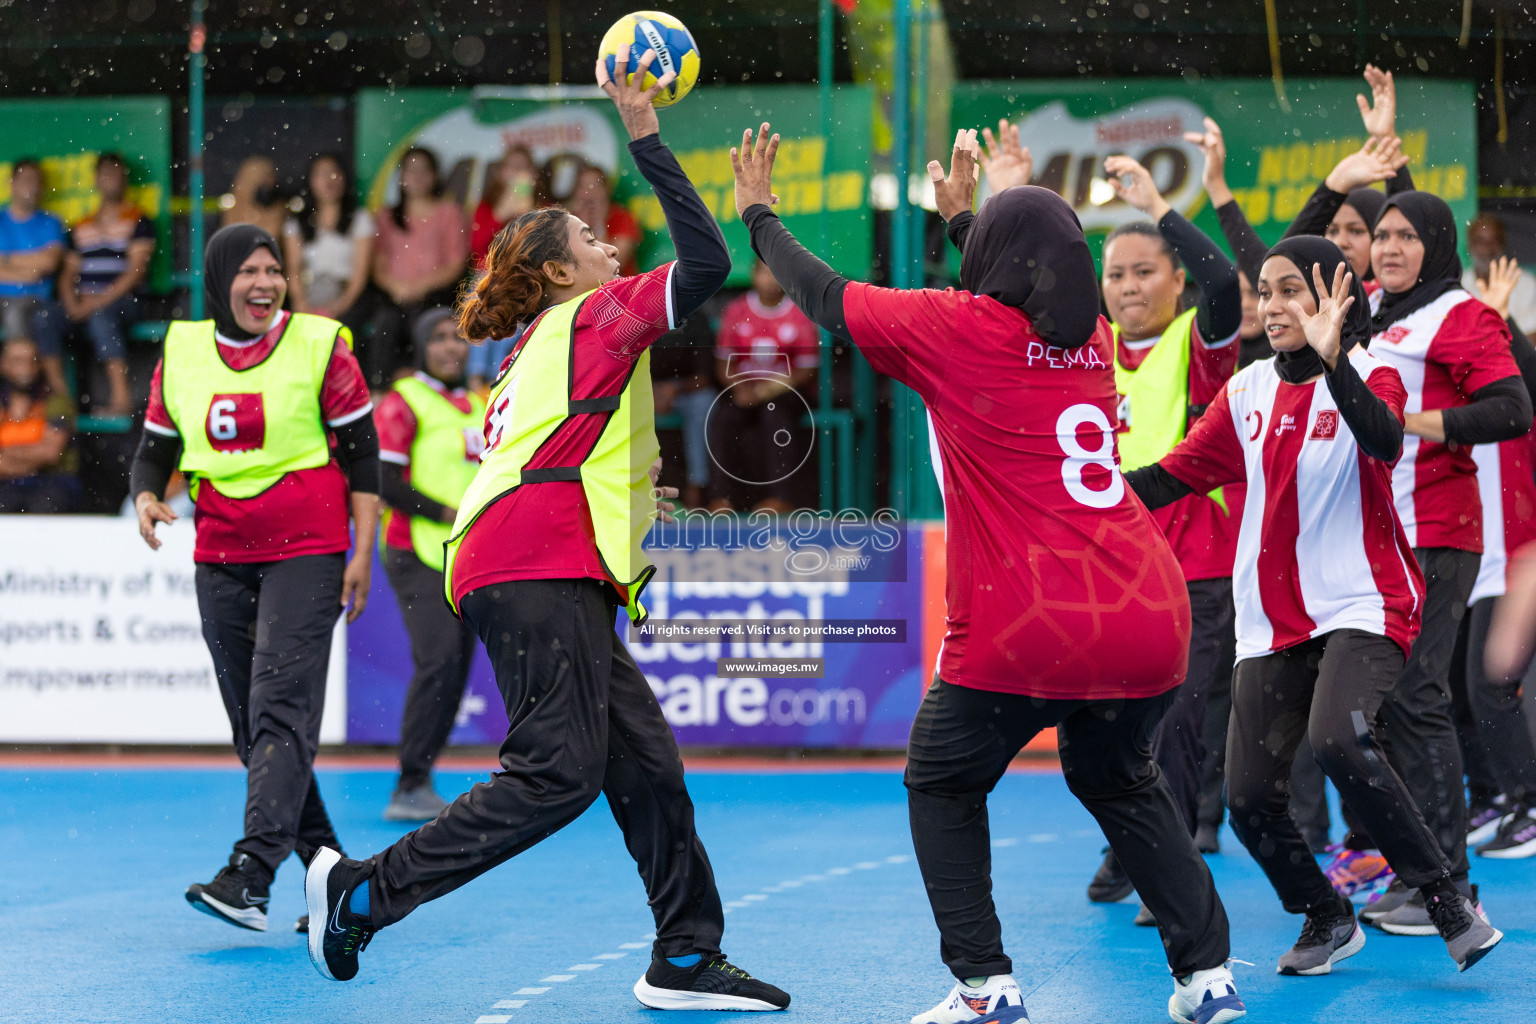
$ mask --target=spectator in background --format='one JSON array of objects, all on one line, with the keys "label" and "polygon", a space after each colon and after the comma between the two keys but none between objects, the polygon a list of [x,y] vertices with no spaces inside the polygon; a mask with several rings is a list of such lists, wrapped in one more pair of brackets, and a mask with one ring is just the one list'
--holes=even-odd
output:
[{"label": "spectator in background", "polygon": [[612,188],[606,172],[594,165],[583,162],[577,172],[574,187],[567,203],[569,211],[592,228],[598,241],[613,245],[618,251],[617,258],[620,264],[620,274],[627,276],[639,273],[637,255],[642,233],[639,223],[625,206],[611,202]]},{"label": "spectator in background", "polygon": [[126,355],[127,332],[138,317],[137,292],[145,281],[155,246],[154,226],[141,210],[127,199],[128,169],[125,158],[109,151],[98,156],[94,181],[100,201],[96,211],[72,227],[59,285],[59,295],[65,313],[70,322],[83,325],[108,379],[110,391],[105,416],[129,416],[132,411]]},{"label": "spectator in background", "polygon": [[287,216],[287,209],[277,191],[278,180],[276,167],[271,159],[261,156],[251,156],[242,161],[235,174],[229,193],[222,199],[225,205],[220,220],[220,227],[244,223],[249,223],[260,227],[274,237],[281,237]]},{"label": "spectator in background", "polygon": [[488,176],[482,197],[473,214],[471,229],[472,269],[479,270],[494,237],[506,224],[534,208],[534,195],[539,170],[528,148],[521,145],[509,146]]},{"label": "spectator in background", "polygon": [[359,359],[371,389],[377,394],[388,388],[401,369],[411,366],[409,325],[424,308],[455,305],[457,287],[466,272],[469,255],[469,235],[462,211],[445,197],[436,156],[426,148],[414,147],[406,151],[400,165],[398,203],[376,213],[377,239],[373,269],[373,281],[384,294],[365,345],[360,345]]},{"label": "spectator in background", "polygon": [[41,167],[35,159],[25,158],[16,161],[11,171],[9,204],[0,212],[0,332],[6,340],[25,338],[37,341],[44,376],[53,391],[64,396],[68,391],[63,372],[62,348],[63,332],[58,313],[49,307],[54,296],[54,280],[62,263],[65,237],[64,227],[57,217],[39,209],[42,187]]},{"label": "spectator in background", "polygon": [[302,210],[287,220],[281,236],[289,275],[289,297],[292,310],[326,316],[346,324],[356,336],[361,334],[368,304],[362,299],[368,286],[377,231],[372,217],[359,208],[340,156],[325,152],[311,159],[307,174],[307,187]]},{"label": "spectator in background", "polygon": [[11,338],[0,351],[0,443],[0,514],[69,512],[77,509],[82,486],[75,474],[75,454],[70,446],[75,411],[66,393],[54,391],[43,377],[37,346],[30,338]]},{"label": "spectator in background", "polygon": [[[1492,262],[1508,252],[1506,230],[1501,220],[1490,214],[1481,214],[1471,222],[1466,231],[1466,245],[1474,264],[1462,273],[1462,287],[1473,295],[1480,296],[1487,283]],[[1522,268],[1509,299],[1509,317],[1526,335],[1536,334],[1536,279]]]},{"label": "spectator in background", "polygon": [[[728,305],[721,319],[715,348],[716,378],[729,395],[714,405],[709,424],[710,444],[714,450],[758,453],[764,464],[758,467],[765,492],[754,507],[783,514],[794,507],[787,491],[788,478],[795,470],[796,445],[784,443],[782,430],[791,436],[800,431],[804,405],[795,401],[772,401],[790,390],[806,393],[813,382],[819,362],[819,338],[816,326],[790,301],[770,269],[760,259],[753,262],[750,292]],[[716,460],[715,500],[711,509],[730,509],[746,503],[742,482],[728,475]]]},{"label": "spectator in background", "polygon": [[700,508],[704,506],[711,476],[708,435],[710,410],[719,392],[715,384],[711,354],[716,334],[711,314],[718,314],[722,307],[712,298],[674,331],[662,337],[651,348],[651,369],[656,415],[661,416],[676,412],[681,418],[686,478],[680,492],[684,508]]}]

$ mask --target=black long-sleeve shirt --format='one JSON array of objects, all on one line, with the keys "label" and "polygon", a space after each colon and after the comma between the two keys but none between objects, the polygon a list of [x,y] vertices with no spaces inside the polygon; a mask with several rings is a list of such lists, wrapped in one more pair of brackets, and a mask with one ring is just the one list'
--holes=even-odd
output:
[{"label": "black long-sleeve shirt", "polygon": [[843,297],[848,281],[798,242],[783,225],[769,206],[758,203],[743,212],[742,219],[750,233],[753,250],[769,266],[791,300],[814,323],[838,337],[851,341],[843,306]]},{"label": "black long-sleeve shirt", "polygon": [[671,152],[656,134],[629,143],[629,152],[641,174],[652,187],[660,203],[677,258],[671,277],[674,320],[678,322],[699,309],[728,279],[731,268],[730,252],[719,226]]},{"label": "black long-sleeve shirt", "polygon": [[1211,238],[1175,210],[1170,209],[1157,223],[1158,231],[1174,250],[1200,289],[1201,295],[1196,318],[1202,337],[1209,343],[1230,337],[1238,331],[1242,318],[1241,289],[1236,268]]},{"label": "black long-sleeve shirt", "polygon": [[[1299,235],[1324,235],[1328,226],[1348,197],[1347,193],[1338,193],[1329,188],[1325,181],[1319,184],[1285,233],[1284,238]],[[1404,165],[1393,178],[1387,180],[1386,194],[1390,196],[1415,189],[1409,169]]]}]

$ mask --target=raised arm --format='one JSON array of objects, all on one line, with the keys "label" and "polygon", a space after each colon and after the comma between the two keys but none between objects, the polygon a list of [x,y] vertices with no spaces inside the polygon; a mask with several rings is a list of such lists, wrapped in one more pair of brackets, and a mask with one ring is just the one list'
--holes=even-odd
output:
[{"label": "raised arm", "polygon": [[678,259],[670,277],[674,323],[693,313],[727,281],[731,267],[730,253],[717,223],[669,149],[660,141],[657,115],[652,100],[676,77],[672,72],[662,75],[649,90],[639,86],[655,54],[647,49],[633,77],[627,76],[628,50],[616,58],[614,77],[610,79],[603,60],[596,61],[597,84],[613,99],[630,138],[629,151],[643,177],[651,185],[662,208]]},{"label": "raised arm", "polygon": [[1226,153],[1223,134],[1218,124],[1207,116],[1204,120],[1205,132],[1185,133],[1185,140],[1200,145],[1204,158],[1202,183],[1216,212],[1224,236],[1235,257],[1236,265],[1252,286],[1256,287],[1263,260],[1269,248],[1252,227],[1227,184],[1224,173]]}]

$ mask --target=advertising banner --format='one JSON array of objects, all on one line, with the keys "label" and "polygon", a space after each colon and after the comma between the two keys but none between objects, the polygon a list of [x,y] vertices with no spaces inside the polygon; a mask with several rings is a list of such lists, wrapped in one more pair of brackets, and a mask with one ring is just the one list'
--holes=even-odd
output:
[{"label": "advertising banner", "polygon": [[[0,517],[0,716],[0,743],[230,743],[230,729],[201,629],[194,583],[193,532],[190,521],[158,529],[164,546],[156,553],[143,544],[131,519],[111,517],[29,515]],[[328,743],[345,742],[346,662],[345,625],[339,622],[333,640],[321,739]]]},{"label": "advertising banner", "polygon": [[[366,202],[373,209],[396,201],[398,161],[412,145],[430,148],[439,159],[450,193],[469,213],[479,201],[489,172],[508,146],[526,145],[540,166],[557,156],[573,153],[609,173],[619,200],[627,203],[646,233],[639,252],[642,268],[654,267],[674,256],[659,203],[623,151],[628,140],[613,103],[595,88],[566,88],[362,90],[356,97],[356,172]],[[866,278],[871,259],[871,231],[867,206],[872,99],[867,88],[839,85],[833,93],[831,138],[821,137],[818,90],[810,86],[713,87],[695,92],[676,107],[660,111],[661,134],[724,229],[733,254],[735,284],[746,284],[752,258],[747,232],[736,217],[729,147],[740,142],[742,131],[768,120],[783,139],[774,170],[779,212],[788,227],[809,244],[818,238],[821,214],[826,211],[830,245],[821,255],[845,275]]]},{"label": "advertising banner", "polygon": [[95,210],[94,176],[96,158],[105,151],[123,155],[129,166],[129,200],[140,207],[156,226],[157,244],[149,282],[155,291],[169,290],[173,263],[171,224],[171,136],[169,99],[158,96],[0,100],[0,203],[8,202],[12,163],[27,156],[40,160],[44,186],[43,206],[69,226]]},{"label": "advertising banner", "polygon": [[[1276,242],[1312,192],[1342,157],[1361,148],[1366,138],[1354,96],[1367,90],[1359,77],[1287,80],[1290,111],[1282,110],[1269,79],[1174,80],[1153,78],[1098,81],[967,82],[956,85],[952,107],[956,127],[994,127],[1003,116],[1019,124],[1021,141],[1031,152],[1034,182],[1058,192],[1072,204],[1091,240],[1142,214],[1116,198],[1104,178],[1103,163],[1107,155],[1128,154],[1146,165],[1169,203],[1220,241],[1220,227],[1201,185],[1203,157],[1199,147],[1182,139],[1185,132],[1203,131],[1203,117],[1212,116],[1222,128],[1227,148],[1226,176],[1240,206],[1265,241]],[[1476,215],[1476,103],[1471,82],[1397,78],[1397,126],[1416,186],[1445,198],[1463,224]]]},{"label": "advertising banner", "polygon": [[[899,748],[904,746],[937,650],[926,615],[933,615],[932,589],[938,589],[938,625],[942,629],[942,578],[925,579],[924,539],[934,540],[933,527],[887,521],[833,524],[824,516],[771,529],[750,517],[699,517],[676,528],[655,528],[647,551],[659,570],[645,593],[651,619],[636,631],[625,622],[617,624],[682,745],[710,747],[780,747]],[[401,709],[412,671],[404,625],[380,564],[376,566],[368,611],[350,630],[349,741],[386,744],[398,742]],[[483,650],[479,652],[450,743],[500,745],[508,723]],[[713,630],[716,639],[701,639],[687,630]]]}]

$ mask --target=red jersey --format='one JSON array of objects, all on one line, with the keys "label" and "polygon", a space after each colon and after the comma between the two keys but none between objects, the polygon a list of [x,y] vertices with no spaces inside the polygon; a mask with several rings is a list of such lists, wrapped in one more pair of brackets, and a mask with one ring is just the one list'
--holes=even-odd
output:
[{"label": "red jersey", "polygon": [[790,369],[813,368],[819,364],[819,333],[817,328],[787,297],[775,306],[765,306],[752,291],[729,303],[722,315],[717,335],[715,357],[728,361],[728,369],[734,378],[753,378],[771,376],[788,376]]},{"label": "red jersey", "polygon": [[[257,563],[308,555],[344,552],[350,548],[350,494],[346,476],[334,459],[323,466],[290,472],[271,488],[249,499],[237,499],[221,494],[212,485],[200,485],[194,516],[196,535],[194,561],[217,563]],[[319,399],[319,411],[327,426],[336,427],[355,421],[373,410],[370,395],[357,361],[343,339],[337,336]],[[267,360],[280,340],[289,315],[281,311],[272,328],[263,337],[239,343],[216,335],[218,356],[233,371],[249,370]],[[167,437],[180,437],[162,398],[163,359],[154,370],[144,428]]]},{"label": "red jersey", "polygon": [[[1282,382],[1271,359],[1239,370],[1187,436],[1159,465],[1197,490],[1247,481],[1233,582],[1238,660],[1261,656],[1340,629],[1353,628],[1390,638],[1407,652],[1420,627],[1425,582],[1392,502],[1392,466],[1361,453],[1324,380],[1295,385]],[[1398,373],[1357,345],[1347,357],[1370,389],[1402,420],[1405,391]]]},{"label": "red jersey", "polygon": [[1506,591],[1510,555],[1536,539],[1536,437],[1529,433],[1518,438],[1494,444],[1477,445],[1473,451],[1484,524],[1482,557],[1479,573],[1468,604],[1485,598],[1502,596]]},{"label": "red jersey", "polygon": [[[410,406],[399,392],[391,390],[373,413],[380,443],[380,460],[404,467],[404,480],[410,482],[411,451],[416,439],[418,422]],[[413,551],[409,515],[391,511],[385,530],[385,546],[406,551]],[[451,389],[427,373],[417,372],[414,378],[438,392],[459,411],[468,414],[472,408],[468,392],[462,387]],[[469,452],[466,457],[478,461],[475,452]]]},{"label": "red jersey", "polygon": [[[1520,375],[1510,351],[1510,333],[1499,313],[1457,287],[1372,337],[1371,352],[1398,371],[1408,394],[1404,412],[1411,413],[1466,406],[1472,393],[1498,380]],[[1409,435],[1394,473],[1395,505],[1414,548],[1446,547],[1472,552],[1483,551],[1482,509],[1471,451],[1469,447],[1437,443]],[[1381,292],[1371,296],[1372,311],[1379,309]]]},{"label": "red jersey", "polygon": [[[1151,512],[1175,552],[1187,581],[1231,577],[1242,510],[1243,494],[1224,494],[1225,509],[1207,494],[1193,495]],[[1190,406],[1207,407],[1234,373],[1239,352],[1238,333],[1208,344],[1202,337],[1197,322],[1191,322],[1188,400]],[[1137,370],[1158,342],[1158,337],[1132,343],[1120,338],[1115,357],[1126,370]]]},{"label": "red jersey", "polygon": [[[589,507],[582,484],[574,481],[522,485],[488,506],[467,530],[454,562],[454,604],[479,587],[512,580],[590,578],[611,581],[601,566]],[[627,377],[645,349],[674,327],[670,295],[671,263],[643,274],[611,280],[590,296],[575,316],[572,385],[574,398],[612,394]],[[531,469],[575,465],[592,449],[605,423],[600,418],[587,416],[569,420],[548,437],[525,467]],[[500,370],[504,372],[538,324],[534,320]]]},{"label": "red jersey", "polygon": [[1054,699],[1101,699],[1156,696],[1180,684],[1186,673],[1191,617],[1186,587],[1176,558],[1144,506],[1127,488],[1120,474],[1115,436],[1116,404],[1111,330],[1102,317],[1092,340],[1076,350],[1051,346],[1037,335],[1023,311],[961,290],[890,290],[853,282],[843,295],[850,335],[875,368],[912,388],[925,400],[931,416],[945,505],[947,632],[939,655],[938,676],[954,685]]}]

